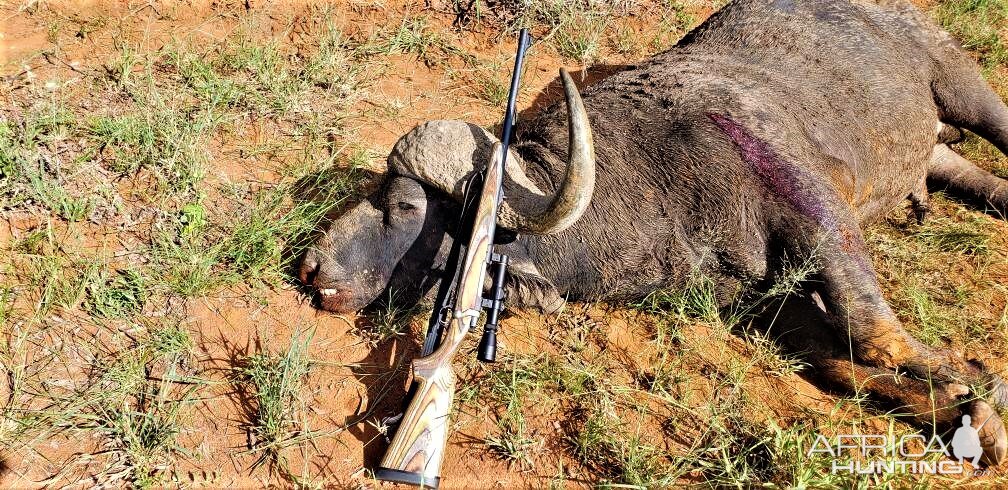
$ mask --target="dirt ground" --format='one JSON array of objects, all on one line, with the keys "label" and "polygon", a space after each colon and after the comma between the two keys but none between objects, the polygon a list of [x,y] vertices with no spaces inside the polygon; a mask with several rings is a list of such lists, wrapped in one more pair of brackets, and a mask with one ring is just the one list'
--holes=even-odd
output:
[{"label": "dirt ground", "polygon": [[[512,27],[526,16],[539,40],[529,55],[519,102],[525,116],[558,99],[557,69],[566,66],[584,87],[624,65],[666,48],[713,11],[717,2],[554,2],[560,7],[509,11],[495,3],[456,16],[457,2],[350,1],[333,3],[242,1],[147,2],[0,1],[0,117],[10,154],[42,169],[19,182],[7,174],[0,204],[0,317],[6,383],[0,389],[0,487],[392,488],[370,477],[386,445],[381,421],[399,410],[426,314],[390,310],[361,318],[322,313],[291,276],[297,230],[317,228],[323,214],[297,200],[304,181],[322,182],[326,207],[340,208],[383,170],[383,160],[398,137],[423,120],[464,119],[490,127],[500,121],[514,46]],[[481,366],[471,355],[476,338],[458,360],[459,399],[442,471],[442,488],[650,488],[696,486],[914,487],[1003,484],[1001,468],[975,479],[896,477],[832,478],[803,451],[815,433],[914,431],[857,395],[828,392],[804,377],[802,360],[782,353],[744,321],[730,322],[678,297],[637,305],[577,305],[557,318],[518,314],[503,322],[500,363]],[[883,284],[902,320],[924,341],[970,353],[994,370],[1004,370],[1008,335],[1008,224],[938,196],[935,217],[923,227],[906,224],[903,210],[868,233]],[[1004,95],[1007,59],[988,54],[1008,38],[998,2],[975,11],[994,26],[994,47],[974,51],[993,60],[985,72]],[[1005,158],[972,138],[963,146],[973,159],[997,171],[1008,169]],[[917,2],[938,18],[957,8],[954,2]],[[338,185],[317,176],[339,175]]]}]

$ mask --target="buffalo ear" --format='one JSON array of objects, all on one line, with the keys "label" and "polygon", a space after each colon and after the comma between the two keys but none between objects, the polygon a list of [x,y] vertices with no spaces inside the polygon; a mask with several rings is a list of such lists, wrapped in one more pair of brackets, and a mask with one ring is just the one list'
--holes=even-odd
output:
[{"label": "buffalo ear", "polygon": [[495,231],[494,239],[494,243],[500,245],[508,244],[513,242],[517,239],[518,233],[513,230],[498,227]]}]

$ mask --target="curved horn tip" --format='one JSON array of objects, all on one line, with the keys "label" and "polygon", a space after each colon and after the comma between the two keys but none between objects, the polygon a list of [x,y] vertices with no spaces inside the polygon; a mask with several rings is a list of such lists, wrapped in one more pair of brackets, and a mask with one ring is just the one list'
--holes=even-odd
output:
[{"label": "curved horn tip", "polygon": [[593,137],[587,113],[575,83],[566,70],[561,69],[560,74],[566,100],[568,117],[568,162],[563,183],[541,212],[531,216],[517,217],[512,228],[529,234],[554,234],[564,231],[575,223],[586,212],[594,192],[595,182],[595,157]]}]

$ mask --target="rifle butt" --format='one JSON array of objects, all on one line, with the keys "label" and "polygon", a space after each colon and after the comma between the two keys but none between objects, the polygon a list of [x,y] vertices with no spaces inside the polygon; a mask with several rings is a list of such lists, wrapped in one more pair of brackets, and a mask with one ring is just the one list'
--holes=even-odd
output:
[{"label": "rifle butt", "polygon": [[439,365],[427,366],[424,359],[416,359],[413,367],[416,390],[375,474],[375,479],[409,484],[436,489],[439,484],[440,467],[447,441],[449,418],[454,392],[455,378],[450,363],[432,363]]}]

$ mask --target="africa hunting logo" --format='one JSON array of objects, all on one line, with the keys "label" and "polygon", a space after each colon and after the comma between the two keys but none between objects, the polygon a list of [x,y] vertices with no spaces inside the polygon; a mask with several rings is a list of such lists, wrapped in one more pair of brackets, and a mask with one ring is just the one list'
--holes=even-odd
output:
[{"label": "africa hunting logo", "polygon": [[[948,446],[936,433],[929,439],[919,434],[909,434],[901,436],[873,434],[839,434],[830,439],[819,433],[807,453],[807,457],[824,456],[832,457],[832,473],[867,474],[898,473],[955,475],[964,473],[963,461],[968,461],[977,469],[983,452],[977,428],[972,428],[970,415],[962,415],[962,426],[957,428]],[[945,457],[940,460],[932,456]],[[853,459],[858,454],[861,459]]]}]

